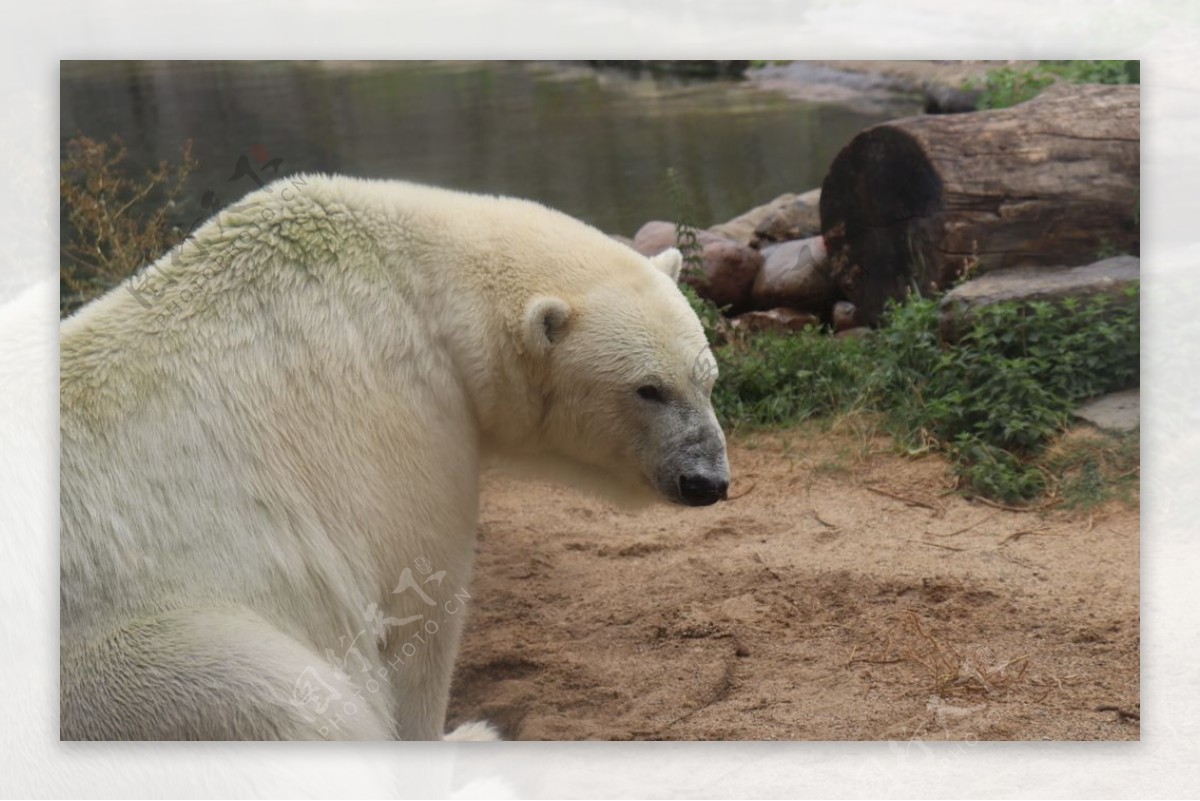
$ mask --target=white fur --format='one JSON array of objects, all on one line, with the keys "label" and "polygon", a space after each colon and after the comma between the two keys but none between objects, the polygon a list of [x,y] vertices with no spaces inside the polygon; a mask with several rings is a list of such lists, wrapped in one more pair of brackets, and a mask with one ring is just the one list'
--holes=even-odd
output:
[{"label": "white fur", "polygon": [[496,741],[500,739],[499,731],[486,722],[477,721],[460,725],[452,732],[446,735],[444,739],[450,741],[466,742],[471,741],[481,742],[488,741]]},{"label": "white fur", "polygon": [[[65,739],[242,739],[375,738],[440,739],[472,569],[481,461],[492,456],[582,480],[614,497],[640,501],[664,492],[663,478],[703,461],[725,471],[723,441],[707,400],[710,383],[691,379],[692,361],[706,349],[700,325],[669,277],[679,256],[650,261],[575,220],[530,202],[457,193],[403,183],[303,176],[270,184],[204,225],[188,242],[135,279],[81,310],[61,325],[61,727]],[[649,409],[633,392],[649,375],[672,391],[672,410]],[[462,740],[496,734],[482,724],[454,732]],[[411,588],[395,592],[406,573],[433,605]]]}]

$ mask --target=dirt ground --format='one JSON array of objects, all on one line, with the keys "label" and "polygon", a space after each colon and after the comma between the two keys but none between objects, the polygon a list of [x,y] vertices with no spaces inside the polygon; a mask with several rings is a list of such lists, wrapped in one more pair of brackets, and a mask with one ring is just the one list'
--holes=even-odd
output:
[{"label": "dirt ground", "polygon": [[825,433],[816,427],[731,438],[729,453],[734,478],[730,501],[700,510],[661,506],[630,514],[570,490],[491,475],[485,487],[473,610],[459,660],[448,723],[486,716],[513,739],[788,740],[1126,740],[1139,738],[1139,523],[1137,506],[1114,502],[1090,512],[1055,509],[1017,512],[966,500],[950,491],[953,479],[941,456],[905,457],[894,453],[889,440],[849,425]]}]

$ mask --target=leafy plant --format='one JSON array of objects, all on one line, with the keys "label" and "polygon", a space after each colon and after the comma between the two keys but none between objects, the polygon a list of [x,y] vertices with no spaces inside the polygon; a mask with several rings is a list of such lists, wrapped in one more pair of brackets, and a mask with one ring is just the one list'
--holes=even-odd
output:
[{"label": "leafy plant", "polygon": [[679,288],[701,321],[710,345],[715,347],[725,343],[728,339],[730,334],[730,327],[728,322],[716,305],[700,297],[691,285],[684,283],[680,283]]},{"label": "leafy plant", "polygon": [[1032,99],[1057,80],[1062,80],[1071,83],[1134,84],[1140,83],[1140,63],[1136,61],[1041,61],[1036,67],[1021,69],[1005,67],[990,71],[982,81],[968,80],[963,87],[967,89],[982,89],[977,105],[978,109],[992,109],[1005,108]]},{"label": "leafy plant", "polygon": [[846,411],[862,403],[870,393],[866,390],[873,379],[869,343],[864,340],[836,340],[813,329],[792,335],[768,334],[736,338],[722,349],[718,358],[721,374],[713,399],[716,414],[733,425],[774,426],[796,422],[815,416]]},{"label": "leafy plant", "polygon": [[674,167],[668,167],[666,173],[666,184],[668,195],[673,205],[675,224],[676,243],[683,257],[685,274],[695,277],[703,277],[703,248],[699,243],[694,222],[695,216],[693,205],[680,177]]},{"label": "leafy plant", "polygon": [[1039,70],[1017,70],[1007,67],[988,72],[981,87],[974,83],[968,83],[966,88],[982,88],[982,93],[976,106],[980,109],[992,109],[1005,108],[1031,99],[1039,94],[1054,81],[1054,77]]},{"label": "leafy plant", "polygon": [[[891,381],[883,383],[883,407],[901,436],[911,440],[918,430],[932,435],[957,461],[966,484],[981,494],[1010,501],[1031,498],[1046,489],[1041,472],[1028,463],[1065,426],[1074,407],[1082,400],[1136,383],[1140,362],[1139,329],[1135,287],[1124,304],[1104,295],[1085,300],[1069,299],[1061,303],[998,304],[980,310],[969,330],[955,346],[940,346],[935,356],[930,342],[936,335],[936,306],[933,300],[911,301],[904,312],[893,308],[889,329],[883,337],[897,349],[883,352],[881,362],[893,364]],[[922,376],[912,369],[914,351],[919,355],[916,364],[929,370]],[[901,392],[915,388],[916,392],[902,398]],[[904,383],[896,383],[897,376],[906,376]]]},{"label": "leafy plant", "polygon": [[[861,411],[876,412],[901,448],[913,452],[936,446],[952,458],[964,487],[975,493],[1008,502],[1032,499],[1049,489],[1044,467],[1037,462],[1046,445],[1065,427],[1073,407],[1087,398],[1137,383],[1140,356],[1136,288],[1122,304],[1107,296],[1060,303],[999,304],[980,310],[964,335],[953,345],[943,342],[938,331],[937,301],[919,298],[889,307],[883,327],[869,340],[840,340],[816,330],[787,335],[769,333],[732,336],[715,351],[721,373],[713,394],[714,407],[725,425],[735,429],[786,425],[814,417]],[[709,327],[715,308],[693,296],[693,305]]]},{"label": "leafy plant", "polygon": [[1120,60],[1076,60],[1074,61],[1042,61],[1039,66],[1046,72],[1059,76],[1071,83],[1086,83],[1115,85],[1140,83],[1140,62]]}]

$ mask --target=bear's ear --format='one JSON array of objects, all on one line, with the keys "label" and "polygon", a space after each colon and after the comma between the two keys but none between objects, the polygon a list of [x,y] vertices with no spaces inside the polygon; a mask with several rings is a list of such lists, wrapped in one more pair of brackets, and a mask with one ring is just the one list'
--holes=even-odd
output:
[{"label": "bear's ear", "polygon": [[565,337],[571,313],[571,309],[568,303],[560,298],[543,296],[535,298],[529,302],[525,312],[525,332],[528,344],[534,352],[544,352],[559,342]]},{"label": "bear's ear", "polygon": [[670,248],[649,259],[651,263],[658,269],[669,277],[675,282],[678,282],[682,270],[683,262],[683,258],[681,252],[676,248]]}]

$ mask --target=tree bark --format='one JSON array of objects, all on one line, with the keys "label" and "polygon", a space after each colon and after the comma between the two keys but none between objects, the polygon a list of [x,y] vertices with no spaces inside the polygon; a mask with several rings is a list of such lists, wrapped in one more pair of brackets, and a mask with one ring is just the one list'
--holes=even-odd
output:
[{"label": "tree bark", "polygon": [[1013,266],[1076,265],[1092,262],[1105,252],[1137,253],[1139,244],[1139,86],[1074,86],[1055,86],[1037,98],[1011,108],[945,116],[919,116],[883,123],[862,131],[837,155],[824,181],[820,201],[821,221],[833,277],[867,322],[876,322],[889,298],[902,299],[911,289],[923,295],[949,288],[960,276]]}]

